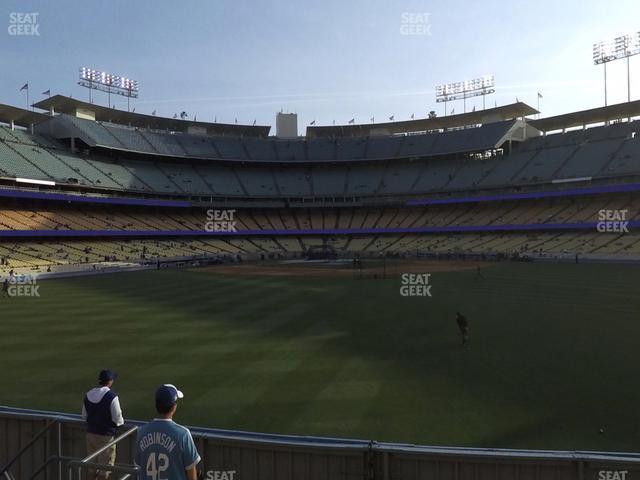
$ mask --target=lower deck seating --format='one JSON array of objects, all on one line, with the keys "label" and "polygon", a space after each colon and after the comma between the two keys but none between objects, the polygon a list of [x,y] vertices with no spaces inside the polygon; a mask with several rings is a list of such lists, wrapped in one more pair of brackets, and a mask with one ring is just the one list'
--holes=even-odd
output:
[{"label": "lower deck seating", "polygon": [[[278,209],[236,209],[234,216],[237,231],[259,230],[278,231],[288,230],[379,229],[402,228],[448,228],[467,226],[539,225],[549,224],[594,224],[600,220],[599,216],[600,210],[627,211],[626,220],[640,220],[640,210],[635,206],[640,205],[640,194],[612,194],[585,198],[569,197],[560,197],[538,200],[491,202],[412,207],[372,208],[300,208]],[[206,231],[208,219],[207,209],[193,208],[163,208],[75,205],[71,208],[63,204],[18,202],[0,201],[0,233],[4,230],[94,230],[117,231]]]},{"label": "lower deck seating", "polygon": [[570,232],[560,233],[540,233],[420,235],[388,235],[348,236],[339,238],[306,236],[294,237],[260,237],[219,239],[203,238],[181,239],[102,240],[98,241],[87,239],[82,240],[0,241],[0,276],[13,269],[55,270],[59,266],[122,262],[126,263],[151,262],[183,258],[209,258],[214,257],[234,262],[240,255],[252,258],[283,258],[287,256],[302,256],[309,248],[328,246],[339,254],[372,256],[387,255],[409,256],[435,254],[450,255],[473,254],[519,256],[567,256],[596,254],[622,257],[629,256],[640,257],[640,233],[632,233],[625,235],[609,233],[605,234]]}]

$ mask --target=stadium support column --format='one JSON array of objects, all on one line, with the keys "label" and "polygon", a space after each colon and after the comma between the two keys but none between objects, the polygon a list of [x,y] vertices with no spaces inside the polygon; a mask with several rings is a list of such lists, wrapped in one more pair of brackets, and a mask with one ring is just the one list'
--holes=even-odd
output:
[{"label": "stadium support column", "polygon": [[70,148],[72,153],[76,153],[76,150],[75,137],[72,136],[70,139]]},{"label": "stadium support column", "polygon": [[604,66],[604,90],[605,104],[605,108],[607,105],[607,65],[605,61]]},{"label": "stadium support column", "polygon": [[627,78],[628,96],[628,100],[629,104],[631,102],[630,87],[630,56],[627,56]]}]

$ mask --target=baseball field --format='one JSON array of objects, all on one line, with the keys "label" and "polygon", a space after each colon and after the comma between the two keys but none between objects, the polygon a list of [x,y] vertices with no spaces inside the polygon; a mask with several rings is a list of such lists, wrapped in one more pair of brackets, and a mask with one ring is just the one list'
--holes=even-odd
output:
[{"label": "baseball field", "polygon": [[[387,279],[378,272],[360,279],[348,268],[264,264],[137,272],[43,281],[39,285],[40,297],[0,298],[0,405],[79,413],[83,392],[94,385],[98,370],[109,366],[121,374],[116,383],[126,418],[148,419],[154,416],[153,392],[160,383],[174,383],[185,392],[176,420],[189,425],[296,434],[334,436],[439,445],[640,451],[640,391],[637,368],[640,363],[640,268],[636,266],[581,264],[500,263],[483,265],[479,275],[475,264],[421,263],[387,265]],[[431,296],[401,296],[402,272],[430,273]],[[463,312],[470,322],[470,343],[462,348],[454,312]]]}]

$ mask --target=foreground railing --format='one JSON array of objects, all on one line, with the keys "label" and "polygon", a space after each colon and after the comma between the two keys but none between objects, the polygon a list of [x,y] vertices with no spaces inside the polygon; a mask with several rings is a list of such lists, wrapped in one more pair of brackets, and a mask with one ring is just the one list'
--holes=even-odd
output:
[{"label": "foreground railing", "polygon": [[95,461],[98,456],[110,448],[120,443],[138,430],[138,426],[134,426],[110,442],[91,454],[80,460],[73,460],[68,463],[68,479],[73,480],[73,471],[74,467],[77,467],[78,479],[82,479],[82,471],[85,469],[95,469],[113,472],[126,473],[130,474],[138,472],[138,469],[134,467],[120,466],[108,466]]},{"label": "foreground railing", "polygon": [[[284,480],[327,480],[331,479],[354,480],[417,480],[422,479],[447,480],[640,480],[640,455],[631,453],[603,452],[518,450],[419,446],[344,439],[279,435],[192,427],[191,431],[202,459],[197,468],[205,479],[246,480],[257,478]],[[5,464],[28,445],[36,433],[50,422],[56,421],[60,430],[50,429],[31,444],[13,465],[11,473],[17,479],[41,478],[63,480],[63,472],[78,472],[77,468],[101,467],[92,461],[95,457],[86,455],[84,424],[79,416],[0,407],[0,466]],[[126,431],[115,440],[118,444],[118,457],[112,478],[136,478],[136,471],[133,467],[134,438],[132,434],[143,422],[128,422]],[[46,462],[46,468],[36,472]]]}]

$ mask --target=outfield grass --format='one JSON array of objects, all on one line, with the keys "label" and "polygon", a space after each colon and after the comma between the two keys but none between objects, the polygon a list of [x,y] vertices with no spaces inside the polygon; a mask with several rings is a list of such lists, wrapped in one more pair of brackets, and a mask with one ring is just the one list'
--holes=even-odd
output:
[{"label": "outfield grass", "polygon": [[[78,412],[84,391],[91,387],[99,369],[109,365],[121,374],[116,384],[127,418],[146,419],[153,416],[153,391],[158,384],[171,381],[183,389],[187,397],[181,402],[178,419],[185,424],[260,431],[339,436],[426,444],[557,449],[640,450],[637,427],[640,423],[640,383],[638,379],[640,324],[640,268],[630,266],[596,265],[502,264],[488,268],[482,281],[473,271],[437,273],[431,278],[433,298],[406,298],[399,295],[400,279],[358,280],[347,278],[256,277],[222,276],[203,269],[138,272],[40,282],[40,298],[0,299],[0,405]],[[460,347],[454,316],[459,308],[471,322],[471,342],[467,348]]]}]

